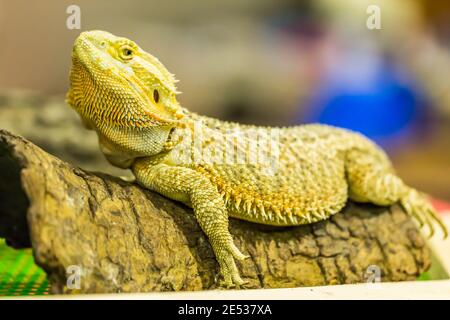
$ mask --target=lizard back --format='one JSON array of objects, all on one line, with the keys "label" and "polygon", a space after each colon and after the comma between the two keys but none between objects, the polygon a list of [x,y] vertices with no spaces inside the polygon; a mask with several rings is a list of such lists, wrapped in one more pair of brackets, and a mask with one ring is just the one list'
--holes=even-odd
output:
[{"label": "lizard back", "polygon": [[[348,188],[345,169],[346,151],[356,147],[366,149],[373,153],[379,152],[374,144],[359,134],[345,130],[323,125],[307,125],[285,128],[276,128],[275,142],[278,149],[275,157],[268,158],[269,161],[250,162],[249,155],[265,153],[270,149],[270,141],[257,139],[251,135],[239,135],[235,140],[231,139],[226,143],[227,137],[237,131],[253,130],[267,132],[271,128],[242,125],[194,115],[192,119],[203,120],[207,130],[201,137],[203,147],[207,146],[214,151],[206,153],[200,162],[188,165],[209,178],[214,184],[224,199],[230,216],[241,219],[270,225],[287,226],[306,224],[326,219],[338,212],[345,206],[348,198]],[[227,162],[223,154],[233,148],[237,154],[244,154],[245,161],[240,161],[235,158],[231,162]]]}]

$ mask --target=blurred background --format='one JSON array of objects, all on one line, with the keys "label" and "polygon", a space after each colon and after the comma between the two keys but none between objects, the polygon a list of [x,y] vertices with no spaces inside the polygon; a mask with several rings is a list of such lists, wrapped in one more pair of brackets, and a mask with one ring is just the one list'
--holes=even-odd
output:
[{"label": "blurred background", "polygon": [[[283,126],[314,122],[331,124],[359,131],[381,144],[391,156],[398,172],[406,182],[441,199],[450,200],[450,1],[378,0],[330,0],[296,1],[256,0],[224,1],[194,0],[181,1],[131,0],[125,2],[52,0],[46,1],[0,0],[0,127],[24,136],[55,155],[87,169],[119,174],[127,174],[110,166],[99,153],[95,134],[83,129],[75,113],[64,104],[64,95],[68,88],[71,47],[78,34],[83,30],[100,29],[135,40],[142,48],[158,57],[179,80],[180,103],[193,111],[220,118],[247,123]],[[66,27],[69,5],[78,5],[81,11],[81,30],[71,30]],[[372,27],[375,12],[367,9],[374,4],[379,10],[380,29]]]}]

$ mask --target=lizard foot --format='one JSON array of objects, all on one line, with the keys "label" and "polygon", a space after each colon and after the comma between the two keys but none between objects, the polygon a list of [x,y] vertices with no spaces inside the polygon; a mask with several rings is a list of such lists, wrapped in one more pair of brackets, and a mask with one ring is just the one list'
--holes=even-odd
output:
[{"label": "lizard foot", "polygon": [[214,245],[213,243],[213,248],[222,274],[224,279],[221,285],[225,286],[227,288],[231,288],[236,286],[240,286],[246,283],[240,276],[238,269],[235,262],[235,259],[239,260],[243,260],[249,257],[240,252],[240,251],[234,244],[231,239],[225,244],[220,244]]},{"label": "lizard foot", "polygon": [[438,216],[433,207],[426,197],[426,196],[422,194],[415,190],[410,190],[407,195],[400,200],[402,206],[408,214],[415,218],[419,224],[420,227],[422,227],[426,224],[429,230],[429,237],[432,237],[434,233],[434,229],[433,222],[437,223],[443,232],[444,236],[444,240],[448,236],[448,232],[446,227]]}]

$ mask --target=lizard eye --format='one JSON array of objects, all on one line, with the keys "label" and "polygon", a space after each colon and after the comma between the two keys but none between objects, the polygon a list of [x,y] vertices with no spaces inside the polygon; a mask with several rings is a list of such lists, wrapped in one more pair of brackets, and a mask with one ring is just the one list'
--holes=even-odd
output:
[{"label": "lizard eye", "polygon": [[120,57],[124,60],[131,60],[133,56],[133,52],[134,53],[132,48],[128,46],[123,46],[120,50]]},{"label": "lizard eye", "polygon": [[155,89],[153,92],[153,98],[156,104],[157,103],[159,102],[159,94],[158,90]]}]

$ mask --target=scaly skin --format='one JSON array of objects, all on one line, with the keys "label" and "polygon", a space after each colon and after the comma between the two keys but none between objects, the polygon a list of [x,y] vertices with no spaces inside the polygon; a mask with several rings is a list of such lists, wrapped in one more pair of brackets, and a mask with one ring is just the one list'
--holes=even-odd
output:
[{"label": "scaly skin", "polygon": [[290,226],[313,223],[328,218],[342,209],[349,198],[355,201],[386,205],[398,203],[422,225],[426,223],[433,234],[433,221],[438,223],[446,236],[447,230],[424,195],[406,185],[395,174],[389,160],[383,151],[373,143],[357,133],[324,125],[307,125],[288,128],[265,128],[225,122],[191,113],[177,104],[175,79],[156,58],[145,52],[130,40],[101,31],[83,32],[75,42],[72,55],[71,86],[66,100],[79,114],[85,126],[97,132],[101,150],[113,165],[132,170],[138,183],[147,188],[192,207],[197,221],[209,239],[218,261],[227,286],[243,284],[234,261],[246,258],[234,244],[228,229],[228,216],[259,223],[280,226]]}]

